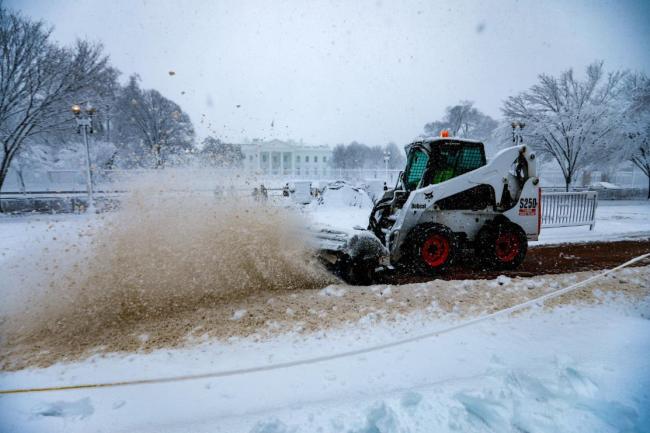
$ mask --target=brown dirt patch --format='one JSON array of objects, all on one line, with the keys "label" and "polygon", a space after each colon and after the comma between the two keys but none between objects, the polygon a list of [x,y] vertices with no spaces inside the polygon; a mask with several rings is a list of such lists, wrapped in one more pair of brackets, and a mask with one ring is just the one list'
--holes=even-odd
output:
[{"label": "brown dirt patch", "polygon": [[[529,249],[525,260],[521,267],[514,271],[496,271],[483,269],[471,258],[462,258],[456,266],[438,278],[451,280],[466,279],[482,279],[495,278],[499,275],[505,275],[511,277],[529,277],[537,275],[552,274],[608,269],[615,267],[630,259],[650,252],[650,239],[625,241],[584,243],[534,246]],[[428,281],[432,277],[408,275],[396,273],[383,276],[381,283],[402,284]]]}]

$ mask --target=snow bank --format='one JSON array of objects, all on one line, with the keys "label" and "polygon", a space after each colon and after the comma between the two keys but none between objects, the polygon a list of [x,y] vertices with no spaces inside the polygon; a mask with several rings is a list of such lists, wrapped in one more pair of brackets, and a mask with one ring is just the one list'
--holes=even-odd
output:
[{"label": "snow bank", "polygon": [[319,200],[314,205],[330,209],[352,207],[370,210],[373,205],[372,201],[368,195],[363,189],[355,187],[342,181],[338,181],[330,184],[323,188],[320,194]]}]

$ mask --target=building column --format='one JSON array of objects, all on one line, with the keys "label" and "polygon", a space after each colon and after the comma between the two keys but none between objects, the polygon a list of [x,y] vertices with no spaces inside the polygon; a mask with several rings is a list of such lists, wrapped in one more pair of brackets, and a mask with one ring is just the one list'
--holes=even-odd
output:
[{"label": "building column", "polygon": [[284,151],[280,151],[280,174],[283,175],[284,175]]},{"label": "building column", "polygon": [[294,171],[295,164],[294,155],[293,151],[290,151],[289,154],[289,163],[290,161],[289,170],[290,168],[289,173],[290,175],[294,175],[295,174]]}]

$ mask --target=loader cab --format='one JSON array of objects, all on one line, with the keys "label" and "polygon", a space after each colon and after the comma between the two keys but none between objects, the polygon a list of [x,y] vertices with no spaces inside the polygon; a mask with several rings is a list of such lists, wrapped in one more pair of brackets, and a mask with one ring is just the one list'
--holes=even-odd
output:
[{"label": "loader cab", "polygon": [[407,157],[407,164],[402,177],[402,186],[405,191],[411,191],[428,185],[440,183],[455,177],[482,167],[486,164],[486,159],[483,143],[475,141],[443,138],[429,141],[414,142],[406,147]]},{"label": "loader cab", "polygon": [[[443,182],[486,165],[486,160],[483,143],[475,141],[451,138],[441,138],[431,140],[419,141],[406,145],[407,161],[405,168],[395,189],[387,191],[381,199],[375,203],[369,219],[369,227],[379,239],[384,239],[383,231],[393,224],[389,217],[404,206],[412,191],[426,186]],[[472,208],[477,206],[486,207],[485,201],[494,202],[493,195],[485,193],[483,186],[471,189],[469,198],[464,193],[460,199],[453,197],[449,203],[444,202],[445,207],[457,209],[462,208]],[[458,205],[458,201],[462,201],[462,205]],[[481,199],[474,197],[479,195]]]}]

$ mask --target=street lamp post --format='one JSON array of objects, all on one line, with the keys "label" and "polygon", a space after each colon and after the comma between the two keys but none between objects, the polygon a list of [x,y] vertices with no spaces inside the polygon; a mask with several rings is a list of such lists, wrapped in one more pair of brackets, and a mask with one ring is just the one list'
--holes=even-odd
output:
[{"label": "street lamp post", "polygon": [[388,166],[390,159],[391,154],[390,153],[389,151],[384,151],[383,156],[384,161],[385,165],[385,178],[387,183],[389,181],[388,176]]},{"label": "street lamp post", "polygon": [[94,132],[92,122],[93,118],[96,113],[96,109],[88,105],[83,111],[80,105],[76,104],[72,106],[71,110],[74,115],[77,126],[77,132],[82,134],[85,146],[86,166],[86,175],[88,198],[88,206],[87,211],[91,213],[95,212],[92,180],[90,154],[88,138],[88,134],[92,134]]}]

